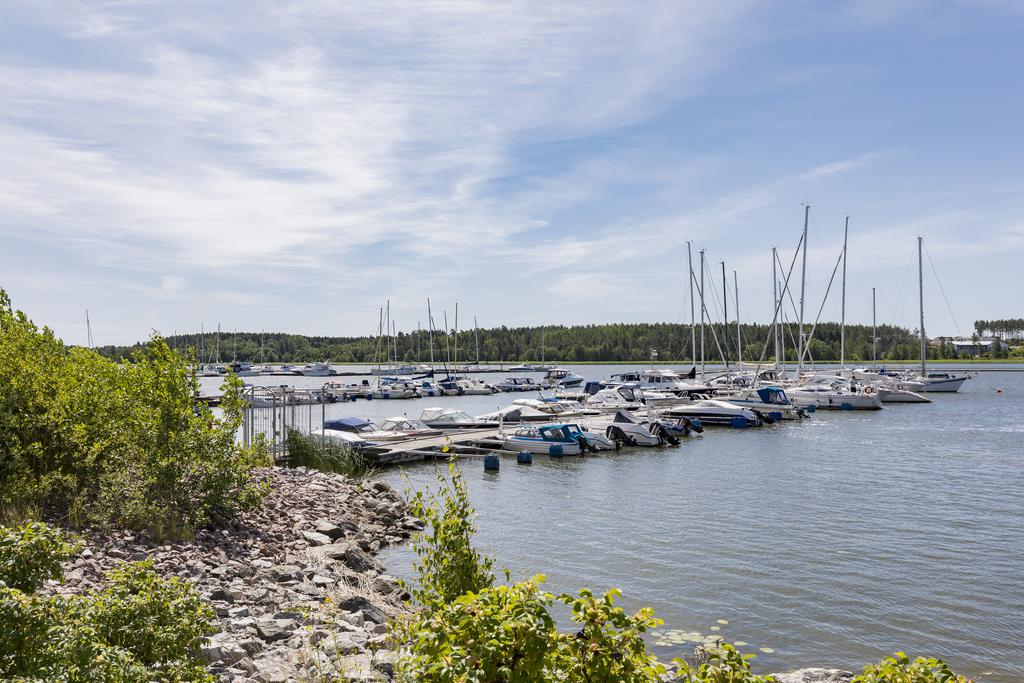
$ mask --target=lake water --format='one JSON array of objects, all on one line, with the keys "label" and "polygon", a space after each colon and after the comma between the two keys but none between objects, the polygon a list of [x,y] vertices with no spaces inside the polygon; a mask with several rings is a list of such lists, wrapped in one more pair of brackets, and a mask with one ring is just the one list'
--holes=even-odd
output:
[{"label": "lake water", "polygon": [[[485,473],[479,459],[462,464],[479,517],[477,544],[518,578],[544,572],[550,592],[619,587],[626,607],[652,606],[665,623],[652,649],[666,659],[689,652],[695,643],[666,641],[719,635],[759,655],[754,667],[762,672],[809,666],[833,666],[854,669],[893,652],[942,657],[963,673],[999,682],[1024,679],[1024,372],[982,372],[957,394],[932,394],[932,405],[888,405],[881,412],[817,412],[812,419],[755,430],[710,429],[675,448],[634,450],[558,460],[536,455],[533,466],[519,466],[506,458],[499,474]],[[516,394],[327,405],[328,416],[418,416],[424,406],[447,405],[478,414],[509,403]],[[382,474],[399,489],[434,485],[435,466],[419,464]],[[383,558],[392,573],[408,577],[412,552],[403,546],[387,552]],[[613,366],[574,366],[575,371],[593,380],[621,370]],[[320,386],[323,378],[256,378],[256,382]]]}]

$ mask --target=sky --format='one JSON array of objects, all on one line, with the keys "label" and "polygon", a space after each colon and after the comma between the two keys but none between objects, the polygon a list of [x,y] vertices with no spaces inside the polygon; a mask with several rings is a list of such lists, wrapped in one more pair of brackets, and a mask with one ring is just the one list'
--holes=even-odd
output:
[{"label": "sky", "polygon": [[[460,327],[479,326],[689,321],[687,240],[720,298],[722,261],[731,291],[736,270],[741,320],[766,322],[773,317],[771,247],[789,268],[809,204],[806,318],[840,319],[839,277],[823,302],[848,221],[847,321],[871,322],[871,287],[877,288],[877,321],[917,328],[916,236],[925,236],[925,309],[928,334],[969,334],[975,319],[1019,317],[1024,229],[1024,3],[1014,0],[862,0],[847,2],[686,0],[567,3],[509,0],[165,2],[161,1],[2,3],[0,10],[0,281],[18,307],[71,343],[85,343],[88,309],[95,344],[127,344],[148,336],[215,328],[328,335],[374,335],[386,300],[399,330],[426,326],[429,296],[438,322],[459,304]],[[798,301],[800,261],[790,282]]]}]

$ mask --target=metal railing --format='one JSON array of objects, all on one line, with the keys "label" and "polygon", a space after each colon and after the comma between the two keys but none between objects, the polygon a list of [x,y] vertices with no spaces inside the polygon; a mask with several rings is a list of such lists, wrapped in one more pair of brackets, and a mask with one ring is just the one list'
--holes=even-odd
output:
[{"label": "metal railing", "polygon": [[326,412],[325,395],[319,390],[298,389],[286,386],[273,387],[261,386],[251,386],[244,390],[243,397],[248,403],[243,415],[242,434],[243,445],[249,446],[260,434],[264,435],[276,460],[287,455],[287,442],[289,429],[308,435],[323,428]]}]

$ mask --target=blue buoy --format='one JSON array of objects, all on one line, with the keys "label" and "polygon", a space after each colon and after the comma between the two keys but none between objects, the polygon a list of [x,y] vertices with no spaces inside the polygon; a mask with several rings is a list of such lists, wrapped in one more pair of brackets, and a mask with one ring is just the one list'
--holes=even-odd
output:
[{"label": "blue buoy", "polygon": [[366,395],[366,399],[368,400],[372,400],[373,398],[373,394],[371,393],[367,393]]},{"label": "blue buoy", "polygon": [[549,446],[549,455],[552,457],[563,457],[563,449],[562,445],[558,444],[553,445]]},{"label": "blue buoy", "polygon": [[811,404],[806,407],[806,409],[808,413],[812,413],[816,412],[817,405]]},{"label": "blue buoy", "polygon": [[780,422],[783,418],[783,414],[779,411],[772,411],[768,413],[769,418],[774,422]]},{"label": "blue buoy", "polygon": [[517,453],[517,463],[522,464],[532,464],[533,458],[533,454],[529,451],[524,450]]},{"label": "blue buoy", "polygon": [[692,418],[690,421],[691,427],[695,429],[695,430],[700,428],[703,426],[702,421],[698,418]]},{"label": "blue buoy", "polygon": [[731,427],[736,428],[744,428],[748,427],[749,422],[746,416],[740,415],[738,416],[734,416],[731,420]]},{"label": "blue buoy", "polygon": [[490,453],[484,456],[484,467],[485,471],[498,471],[500,467],[500,459],[498,455],[494,453]]}]

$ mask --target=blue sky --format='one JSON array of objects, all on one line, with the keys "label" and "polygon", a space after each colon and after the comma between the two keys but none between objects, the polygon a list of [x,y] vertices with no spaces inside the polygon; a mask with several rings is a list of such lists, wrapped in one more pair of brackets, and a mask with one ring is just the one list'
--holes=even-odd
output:
[{"label": "blue sky", "polygon": [[[471,0],[353,3],[308,0],[297,2],[71,2],[4,4],[0,13],[0,281],[18,306],[71,342],[84,342],[87,307],[97,343],[128,343],[156,329],[166,334],[215,327],[325,334],[371,334],[386,298],[400,329],[426,322],[426,299],[482,326],[689,320],[685,240],[707,250],[709,269],[738,271],[742,318],[771,319],[771,246],[788,262],[801,232],[804,202],[812,205],[807,308],[816,313],[840,248],[844,216],[851,215],[847,319],[870,322],[870,287],[878,288],[878,321],[916,326],[915,236],[922,233],[956,319],[950,314],[926,259],[926,326],[930,334],[969,332],[974,318],[1020,317],[1020,266],[1024,250],[1024,4],[1013,0],[811,2],[678,0],[631,3],[476,2]],[[833,292],[821,317],[839,319],[839,297]]]}]

